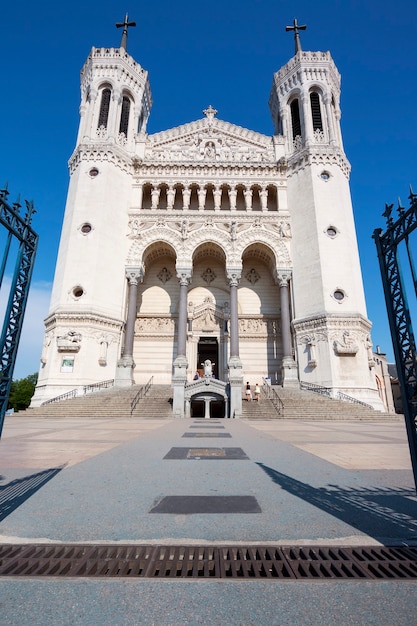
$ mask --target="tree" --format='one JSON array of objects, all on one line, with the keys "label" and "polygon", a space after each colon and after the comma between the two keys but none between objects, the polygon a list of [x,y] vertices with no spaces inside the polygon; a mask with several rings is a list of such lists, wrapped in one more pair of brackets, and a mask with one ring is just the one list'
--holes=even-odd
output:
[{"label": "tree", "polygon": [[17,411],[26,409],[29,405],[34,392],[38,376],[37,372],[21,379],[13,381],[11,386],[11,390],[9,398],[8,409],[12,408]]}]

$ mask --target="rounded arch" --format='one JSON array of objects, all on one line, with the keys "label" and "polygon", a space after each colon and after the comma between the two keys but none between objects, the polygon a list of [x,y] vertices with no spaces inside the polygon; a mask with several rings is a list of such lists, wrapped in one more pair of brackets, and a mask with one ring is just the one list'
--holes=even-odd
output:
[{"label": "rounded arch", "polygon": [[157,259],[163,257],[172,259],[175,264],[176,258],[176,253],[174,248],[169,244],[165,242],[154,242],[144,249],[142,256],[142,260],[143,268],[145,272],[148,265]]},{"label": "rounded arch", "polygon": [[182,241],[179,235],[173,231],[163,227],[157,227],[145,232],[139,240],[133,242],[130,248],[127,256],[126,265],[139,266],[143,263],[145,258],[149,262],[149,257],[145,254],[148,249],[148,254],[152,253],[159,248],[168,250],[170,255],[172,254],[175,260],[177,257],[177,252],[181,247]]},{"label": "rounded arch", "polygon": [[222,263],[226,264],[226,255],[222,247],[217,243],[211,241],[207,241],[198,245],[194,250],[192,255],[192,259],[193,265],[199,260],[208,256],[216,259]]},{"label": "rounded arch", "polygon": [[217,230],[212,227],[208,226],[190,234],[187,241],[186,249],[190,260],[194,259],[195,251],[203,245],[210,245],[219,247],[224,255],[223,257],[227,263],[229,261],[230,253],[230,237],[228,233]]},{"label": "rounded arch", "polygon": [[264,244],[259,245],[259,243],[252,243],[246,247],[242,254],[242,263],[250,259],[258,259],[266,265],[273,275],[276,268],[276,261],[275,256],[273,250]]},{"label": "rounded arch", "polygon": [[281,268],[292,268],[292,263],[289,252],[284,242],[279,237],[272,232],[265,233],[256,231],[254,235],[252,230],[242,234],[238,240],[238,252],[242,260],[250,254],[254,254],[255,248],[260,248],[259,254],[264,255],[264,258],[268,260],[268,264],[273,270]]}]

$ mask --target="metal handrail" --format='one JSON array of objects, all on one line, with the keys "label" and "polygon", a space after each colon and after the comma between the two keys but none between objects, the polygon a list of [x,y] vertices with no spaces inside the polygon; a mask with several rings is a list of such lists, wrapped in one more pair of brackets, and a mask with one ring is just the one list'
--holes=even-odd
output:
[{"label": "metal handrail", "polygon": [[130,415],[132,416],[133,413],[137,405],[142,398],[145,397],[153,383],[153,375],[146,384],[139,389],[137,393],[133,399],[131,403]]},{"label": "metal handrail", "polygon": [[84,386],[83,389],[83,393],[86,394],[94,392],[101,389],[112,387],[114,386],[114,379],[104,381],[100,382],[89,385]]},{"label": "metal handrail", "polygon": [[374,410],[373,406],[358,399],[339,391],[333,393],[331,388],[318,385],[313,383],[309,383],[302,381],[300,383],[300,388],[320,394],[330,398],[340,400],[354,404],[360,405],[370,409]]},{"label": "metal handrail", "polygon": [[267,399],[269,399],[273,405],[278,415],[284,417],[284,404],[274,388],[270,385],[266,383],[265,378],[262,386],[264,393]]},{"label": "metal handrail", "polygon": [[63,400],[70,399],[75,397],[79,394],[77,389],[74,389],[70,391],[63,394],[50,399],[42,403],[41,406],[43,406],[54,403],[59,402]]},{"label": "metal handrail", "polygon": [[[109,380],[84,386],[83,389],[83,396],[101,389],[108,388],[114,386],[114,379]],[[54,403],[60,402],[64,400],[70,399],[78,396],[78,389],[76,388],[65,393],[50,399],[42,403],[41,406],[43,406]]]}]

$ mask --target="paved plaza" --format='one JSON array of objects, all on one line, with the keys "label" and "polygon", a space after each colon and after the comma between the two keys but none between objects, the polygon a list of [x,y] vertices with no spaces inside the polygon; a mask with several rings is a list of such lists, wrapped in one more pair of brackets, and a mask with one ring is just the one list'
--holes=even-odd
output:
[{"label": "paved plaza", "polygon": [[[401,419],[375,421],[219,420],[52,419],[31,417],[29,413],[6,418],[0,449],[1,461],[1,502],[0,543],[64,542],[202,545],[324,545],[328,546],[417,545],[417,504],[404,425]],[[1,623],[16,624],[242,624],[415,624],[417,588],[414,581],[318,581],[200,580],[7,578],[0,580]]]}]

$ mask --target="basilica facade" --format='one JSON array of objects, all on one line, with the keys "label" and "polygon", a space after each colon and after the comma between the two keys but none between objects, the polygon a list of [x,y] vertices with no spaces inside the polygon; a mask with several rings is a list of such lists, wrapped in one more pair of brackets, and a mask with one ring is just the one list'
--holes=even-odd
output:
[{"label": "basilica facade", "polygon": [[110,379],[122,387],[148,383],[172,385],[173,415],[189,416],[192,400],[204,392],[224,402],[229,417],[241,416],[243,385],[247,380],[287,386],[320,386],[382,408],[376,387],[370,328],[366,310],[349,187],[350,166],[343,149],[340,122],[340,76],[329,52],[308,52],[297,49],[294,57],[274,75],[269,104],[275,133],[270,137],[221,120],[211,104],[204,109],[201,119],[150,135],[146,130],[152,102],[148,73],[127,53],[124,39],[120,48],[93,48],[81,72],[80,123],[76,146],[69,162],[70,182],[49,314],[45,321],[45,334],[38,382],[32,406],[75,389]]}]

